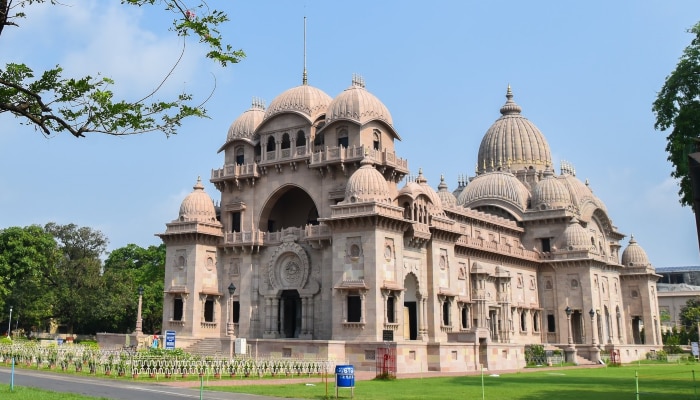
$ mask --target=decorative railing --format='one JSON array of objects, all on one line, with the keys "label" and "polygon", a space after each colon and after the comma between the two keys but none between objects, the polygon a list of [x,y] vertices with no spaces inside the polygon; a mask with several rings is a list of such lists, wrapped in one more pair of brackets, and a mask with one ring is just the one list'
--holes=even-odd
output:
[{"label": "decorative railing", "polygon": [[216,329],[218,325],[216,322],[210,322],[202,321],[200,324],[201,328],[206,329]]},{"label": "decorative railing", "polygon": [[232,358],[217,356],[198,356],[189,354],[179,349],[164,352],[160,349],[136,351],[132,348],[124,348],[109,350],[74,344],[58,345],[16,344],[0,344],[0,361],[10,365],[41,369],[58,370],[71,374],[128,376],[134,379],[142,377],[163,378],[186,377],[190,375],[206,377],[220,378],[226,376],[233,378],[252,376],[259,377],[274,376],[308,376],[332,373],[335,364],[346,364],[348,360],[324,359],[299,359],[288,357],[271,357],[263,355],[252,357],[236,355]]},{"label": "decorative railing", "polygon": [[456,245],[468,248],[480,249],[501,254],[510,255],[531,260],[538,261],[541,259],[539,253],[530,250],[526,250],[520,247],[506,245],[502,245],[498,243],[468,236],[466,235],[462,235],[456,240]]},{"label": "decorative railing", "polygon": [[381,151],[360,146],[344,147],[326,147],[326,149],[313,153],[310,165],[311,167],[320,166],[331,163],[350,161],[360,161],[365,155],[365,149],[367,152],[367,157],[376,164],[386,165],[408,172],[408,161],[396,156],[395,152],[390,152],[386,150]]},{"label": "decorative railing", "polygon": [[257,163],[251,163],[247,164],[226,164],[223,168],[219,169],[213,169],[211,175],[211,180],[219,180],[229,178],[237,178],[258,177],[259,175],[258,167]]}]

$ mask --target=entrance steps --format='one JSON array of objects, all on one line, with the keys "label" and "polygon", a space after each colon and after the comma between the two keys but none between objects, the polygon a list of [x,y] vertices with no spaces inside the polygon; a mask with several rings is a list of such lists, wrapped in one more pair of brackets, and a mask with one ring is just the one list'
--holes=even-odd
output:
[{"label": "entrance steps", "polygon": [[222,354],[222,342],[220,338],[202,338],[193,343],[189,346],[183,349],[189,353],[204,356],[216,356]]}]

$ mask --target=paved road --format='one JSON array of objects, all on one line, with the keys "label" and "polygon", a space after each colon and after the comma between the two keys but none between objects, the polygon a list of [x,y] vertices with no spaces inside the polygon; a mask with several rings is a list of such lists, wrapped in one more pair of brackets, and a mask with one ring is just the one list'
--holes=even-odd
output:
[{"label": "paved road", "polygon": [[[108,399],[127,400],[139,399],[150,400],[199,399],[200,395],[199,387],[193,388],[179,387],[157,384],[134,382],[123,380],[90,378],[58,373],[20,369],[15,369],[14,384],[18,386],[34,387],[57,392],[67,392]],[[204,390],[202,398],[210,400],[277,400],[280,398],[244,394],[209,391]],[[9,384],[11,379],[11,368],[5,367],[0,367],[0,382]]]}]

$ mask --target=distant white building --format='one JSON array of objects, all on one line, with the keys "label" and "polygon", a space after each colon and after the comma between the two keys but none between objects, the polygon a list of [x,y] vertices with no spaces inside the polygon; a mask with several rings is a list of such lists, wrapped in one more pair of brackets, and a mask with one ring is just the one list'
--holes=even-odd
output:
[{"label": "distant white building", "polygon": [[[660,267],[656,269],[657,273],[661,276],[657,285],[659,308],[662,324],[662,330],[665,331],[674,327],[679,328],[683,325],[680,317],[681,309],[685,306],[687,301],[693,298],[700,297],[700,266],[680,266],[678,267]],[[687,325],[685,328],[690,329]]]}]

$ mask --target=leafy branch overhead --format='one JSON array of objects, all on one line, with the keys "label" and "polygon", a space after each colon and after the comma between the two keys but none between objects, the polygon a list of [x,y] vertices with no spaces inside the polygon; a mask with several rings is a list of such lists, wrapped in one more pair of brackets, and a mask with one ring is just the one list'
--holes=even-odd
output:
[{"label": "leafy branch overhead", "polygon": [[653,104],[652,109],[656,117],[655,128],[662,131],[672,130],[667,137],[666,150],[668,154],[668,160],[675,166],[671,176],[680,180],[680,188],[679,192],[681,204],[691,206],[693,202],[692,190],[688,165],[688,154],[696,151],[698,141],[700,137],[700,22],[688,31],[694,36],[690,44],[685,49],[675,69],[666,78],[662,88]]},{"label": "leafy branch overhead", "polygon": [[[192,94],[183,93],[171,99],[164,100],[156,99],[159,88],[170,75],[172,68],[158,87],[138,101],[116,100],[111,89],[116,82],[100,74],[78,78],[65,78],[60,66],[38,73],[27,65],[20,63],[10,63],[0,70],[0,113],[8,112],[20,119],[22,124],[33,126],[46,136],[66,131],[77,137],[83,137],[89,133],[99,133],[113,135],[129,135],[160,131],[167,135],[176,134],[183,120],[188,117],[207,117],[202,103],[192,105]],[[230,44],[225,44],[217,27],[228,21],[227,15],[220,11],[210,9],[205,1],[200,2],[193,8],[188,8],[182,0],[122,0],[122,4],[134,6],[164,6],[164,11],[173,15],[173,31],[183,38],[183,54],[187,37],[195,37],[208,48],[207,57],[224,66],[238,62],[246,55],[240,50],[233,50]],[[54,0],[0,0],[0,39],[5,27],[20,27],[19,20],[26,17],[25,8],[33,3],[46,3],[57,6],[62,4]]]}]

